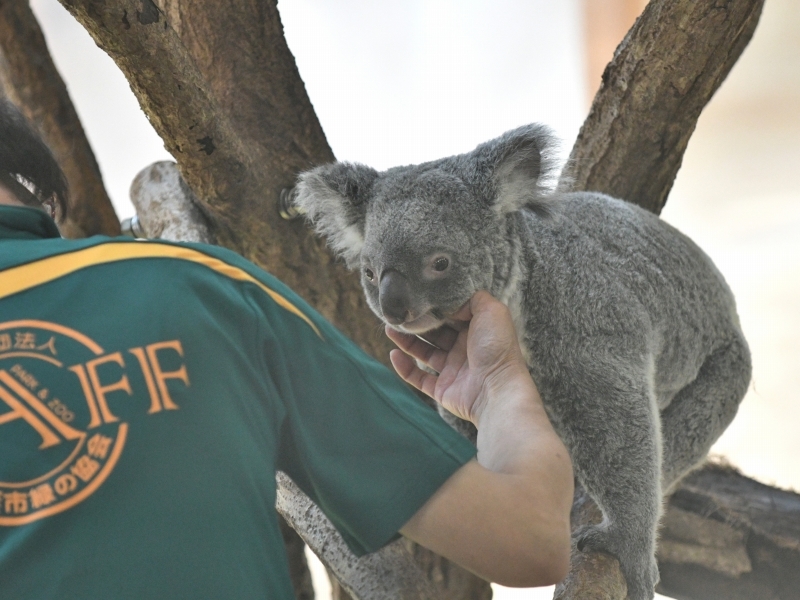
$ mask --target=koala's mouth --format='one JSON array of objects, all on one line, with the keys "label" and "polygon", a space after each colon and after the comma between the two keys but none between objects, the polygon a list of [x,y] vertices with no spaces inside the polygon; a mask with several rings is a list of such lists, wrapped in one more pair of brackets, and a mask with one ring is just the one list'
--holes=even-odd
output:
[{"label": "koala's mouth", "polygon": [[441,310],[434,308],[425,312],[418,317],[406,321],[392,326],[396,329],[405,333],[419,335],[438,328],[446,323],[448,319]]},{"label": "koala's mouth", "polygon": [[394,326],[397,329],[405,333],[418,335],[432,330],[437,328],[443,324],[444,320],[438,319],[429,313],[426,313],[417,318]]}]

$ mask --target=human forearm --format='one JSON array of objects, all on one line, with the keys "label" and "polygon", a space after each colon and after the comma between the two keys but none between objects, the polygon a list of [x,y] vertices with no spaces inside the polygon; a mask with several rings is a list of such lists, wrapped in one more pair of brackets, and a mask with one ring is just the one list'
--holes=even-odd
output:
[{"label": "human forearm", "polygon": [[[498,515],[502,514],[503,524],[514,529],[514,535],[519,541],[519,547],[512,551],[511,561],[528,558],[546,578],[562,579],[568,568],[570,526],[569,513],[573,497],[573,472],[568,452],[552,427],[533,381],[524,367],[515,373],[504,373],[500,379],[487,382],[486,402],[475,423],[478,428],[478,463],[495,475],[495,485],[504,490],[496,507]],[[535,548],[534,556],[528,554]]]},{"label": "human forearm", "polygon": [[509,586],[530,587],[556,583],[566,575],[569,556],[569,510],[572,498],[572,469],[566,450],[550,426],[533,383],[526,373],[508,377],[501,387],[488,393],[486,405],[479,418],[478,458],[460,470],[442,487],[402,530],[405,535],[460,564],[484,578]]},{"label": "human forearm", "polygon": [[[391,360],[401,377],[438,400],[448,409],[478,426],[478,459],[462,468],[440,489],[403,529],[403,533],[488,579],[516,587],[552,584],[565,576],[569,554],[569,514],[573,490],[572,471],[568,453],[551,426],[521,354],[507,308],[483,292],[471,300],[466,318],[473,317],[467,330],[433,332],[429,337],[429,344],[411,336],[388,332],[404,352],[394,351]],[[408,355],[425,362],[439,373],[435,376],[418,369]]]}]

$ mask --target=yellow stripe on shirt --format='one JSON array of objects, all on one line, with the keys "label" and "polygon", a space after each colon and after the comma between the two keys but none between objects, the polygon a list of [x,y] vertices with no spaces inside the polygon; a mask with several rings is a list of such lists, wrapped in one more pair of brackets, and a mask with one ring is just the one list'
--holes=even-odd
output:
[{"label": "yellow stripe on shirt", "polygon": [[279,306],[302,319],[322,339],[321,333],[309,318],[299,309],[285,298],[242,269],[219,259],[187,247],[149,242],[122,242],[97,245],[80,250],[52,256],[0,272],[0,299],[52,281],[84,268],[128,259],[167,258],[184,260],[207,267],[224,276],[234,280],[253,283],[265,292]]}]

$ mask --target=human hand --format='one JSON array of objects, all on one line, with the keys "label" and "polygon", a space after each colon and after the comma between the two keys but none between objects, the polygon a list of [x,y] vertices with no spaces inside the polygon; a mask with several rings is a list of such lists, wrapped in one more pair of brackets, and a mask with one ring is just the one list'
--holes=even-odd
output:
[{"label": "human hand", "polygon": [[[445,326],[424,335],[424,339],[386,327],[386,333],[401,349],[390,352],[390,359],[396,371],[405,381],[433,398],[458,417],[470,421],[477,426],[489,398],[497,396],[505,386],[512,386],[521,379],[530,381],[508,308],[485,291],[479,291],[453,316],[454,322],[465,325],[459,330],[453,327]],[[436,375],[420,369],[410,357],[414,357],[440,374]]]}]

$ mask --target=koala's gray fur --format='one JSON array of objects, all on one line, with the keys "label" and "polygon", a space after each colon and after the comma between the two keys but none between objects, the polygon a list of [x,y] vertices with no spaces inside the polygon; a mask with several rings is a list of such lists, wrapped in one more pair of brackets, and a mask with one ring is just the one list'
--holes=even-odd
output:
[{"label": "koala's gray fur", "polygon": [[552,141],[546,127],[531,125],[514,130],[467,153],[415,166],[397,167],[381,173],[363,165],[340,163],[319,167],[300,176],[297,203],[352,268],[359,268],[367,300],[376,314],[400,330],[418,334],[439,326],[477,290],[486,289],[509,305],[528,364],[553,424],[570,451],[578,479],[602,509],[605,521],[578,533],[579,547],[606,551],[620,558],[631,600],[652,599],[658,575],[654,554],[663,493],[699,462],[733,418],[749,384],[751,368],[748,348],[739,325],[732,294],[712,262],[693,242],[654,215],[634,205],[597,193],[554,194],[546,185],[555,165],[548,154]]}]

